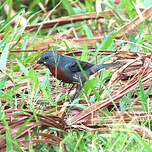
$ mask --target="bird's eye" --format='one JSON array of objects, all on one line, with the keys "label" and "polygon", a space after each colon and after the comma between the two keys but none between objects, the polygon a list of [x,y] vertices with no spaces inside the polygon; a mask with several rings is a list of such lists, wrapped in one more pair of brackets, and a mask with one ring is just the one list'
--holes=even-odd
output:
[{"label": "bird's eye", "polygon": [[49,58],[50,57],[46,56],[45,59],[48,60]]}]

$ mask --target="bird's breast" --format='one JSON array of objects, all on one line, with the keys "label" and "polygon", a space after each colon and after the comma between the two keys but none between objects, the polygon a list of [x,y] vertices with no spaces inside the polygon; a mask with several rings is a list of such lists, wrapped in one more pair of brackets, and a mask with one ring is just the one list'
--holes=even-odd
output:
[{"label": "bird's breast", "polygon": [[52,67],[48,67],[50,71],[53,75],[55,77],[59,80],[61,80],[66,83],[73,83],[73,81],[67,77],[66,78],[67,72],[62,70],[62,68],[58,67],[56,68]]}]

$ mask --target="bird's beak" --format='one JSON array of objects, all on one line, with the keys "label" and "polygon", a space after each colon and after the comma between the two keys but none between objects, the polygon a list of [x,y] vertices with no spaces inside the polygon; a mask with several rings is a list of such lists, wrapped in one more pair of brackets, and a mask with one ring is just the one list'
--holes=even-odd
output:
[{"label": "bird's beak", "polygon": [[37,64],[43,64],[43,61],[42,63],[41,59],[40,57],[37,61]]},{"label": "bird's beak", "polygon": [[40,58],[37,60],[37,64],[44,64],[45,65],[47,63]]}]

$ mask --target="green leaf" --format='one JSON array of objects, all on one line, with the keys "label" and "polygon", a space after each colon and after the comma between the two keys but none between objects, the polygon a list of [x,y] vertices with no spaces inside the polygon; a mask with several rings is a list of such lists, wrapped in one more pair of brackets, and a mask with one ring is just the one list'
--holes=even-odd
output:
[{"label": "green leaf", "polygon": [[21,10],[17,12],[17,13],[6,22],[5,23],[4,25],[0,26],[0,32],[1,32],[9,25],[13,22],[15,18],[19,16],[24,10],[25,9],[21,9]]},{"label": "green leaf", "polygon": [[134,51],[138,51],[140,48],[136,45],[137,41],[135,38],[133,31],[131,29],[130,33],[130,37],[129,38],[130,42],[131,42],[133,43],[129,43],[130,47],[130,50]]},{"label": "green leaf", "polygon": [[7,0],[2,4],[0,6],[0,10],[10,1],[8,0]]},{"label": "green leaf", "polygon": [[127,107],[128,109],[127,104],[131,104],[132,102],[130,99],[132,94],[130,93],[126,94],[128,95],[124,95],[120,101],[120,110],[123,111],[127,109]]},{"label": "green leaf", "polygon": [[86,41],[84,41],[83,44],[83,49],[85,50],[82,51],[81,58],[82,61],[86,61],[88,58],[88,51],[89,53]]},{"label": "green leaf", "polygon": [[8,55],[9,45],[10,44],[6,44],[6,45],[4,49],[0,58],[0,68],[2,71],[6,71],[6,64]]},{"label": "green leaf", "polygon": [[137,138],[139,143],[141,143],[144,147],[144,151],[147,152],[152,152],[152,149],[150,145],[143,139],[142,138],[138,133],[134,132],[135,137]]},{"label": "green leaf", "polygon": [[93,2],[92,0],[85,0],[85,3],[87,12],[93,12],[94,11]]},{"label": "green leaf", "polygon": [[112,59],[112,56],[113,58],[115,54],[111,54],[111,55],[106,56],[102,58],[99,62],[99,64],[101,64],[111,59]]},{"label": "green leaf", "polygon": [[11,35],[10,32],[6,32],[3,38],[0,42],[0,48],[6,47],[6,44],[7,46],[10,39]]},{"label": "green leaf", "polygon": [[32,82],[32,87],[35,91],[38,90],[39,84],[37,75],[36,75],[34,70],[32,69],[31,68],[28,74],[29,78],[31,78]]},{"label": "green leaf", "polygon": [[69,15],[75,15],[75,12],[71,4],[68,0],[63,0],[62,3],[64,6],[66,10],[67,10]]},{"label": "green leaf", "polygon": [[8,77],[9,76],[4,76],[4,77],[0,79],[0,90],[4,88],[5,87],[5,83]]},{"label": "green leaf", "polygon": [[[84,89],[87,95],[87,97],[90,93],[92,89],[92,87],[93,89],[98,81],[98,78],[94,77],[96,78],[91,79],[87,81],[86,81],[81,92],[83,91],[83,89]],[[98,92],[94,89],[95,92],[94,92],[97,99],[98,99],[100,95],[99,96]],[[99,98],[99,100],[100,100],[100,99]]]},{"label": "green leaf", "polygon": [[97,53],[99,50],[104,50],[108,49],[113,48],[113,32],[111,32],[107,35],[104,35],[104,39],[103,37],[102,42],[97,49]]},{"label": "green leaf", "polygon": [[129,15],[129,16],[131,19],[135,17],[136,12],[134,7],[131,1],[129,0],[124,0],[124,2],[126,10]]},{"label": "green leaf", "polygon": [[34,117],[34,115],[31,115],[21,126],[17,131],[18,132],[16,132],[14,137],[17,138],[17,137],[21,132],[28,124]]},{"label": "green leaf", "polygon": [[[72,50],[71,49],[66,42],[67,41],[63,41],[66,47],[69,52],[73,53]],[[77,57],[73,54],[73,58],[74,56],[75,58]]]},{"label": "green leaf", "polygon": [[85,24],[84,23],[83,28],[85,32],[85,33],[89,39],[93,39],[93,35],[89,27],[87,27],[89,26]]},{"label": "green leaf", "polygon": [[[101,99],[99,94],[96,90],[92,84],[90,84],[90,86],[94,93],[98,101],[102,100]],[[82,68],[79,62],[78,61],[77,59],[77,63],[80,69],[84,76],[86,80],[89,81],[89,78],[88,77]],[[90,82],[88,82],[88,83],[89,83]]]},{"label": "green leaf", "polygon": [[17,60],[17,62],[20,68],[25,74],[27,76],[29,72],[25,66],[20,62]]},{"label": "green leaf", "polygon": [[6,151],[13,152],[14,152],[13,149],[12,141],[13,141],[11,137],[10,129],[8,125],[8,122],[6,120],[5,113],[0,110],[0,118],[2,122],[5,127],[6,131]]},{"label": "green leaf", "polygon": [[7,18],[8,21],[11,17],[12,10],[13,0],[9,0],[9,8]]},{"label": "green leaf", "polygon": [[32,11],[32,9],[41,1],[39,0],[35,0],[31,1],[31,4],[29,6],[28,11]]},{"label": "green leaf", "polygon": [[44,98],[49,99],[48,93],[47,92],[45,88],[43,87],[41,87],[41,90],[43,94]]},{"label": "green leaf", "polygon": [[152,89],[152,85],[150,85],[150,86],[145,92],[146,97],[148,98],[149,95]]},{"label": "green leaf", "polygon": [[[140,94],[141,98],[141,102],[143,110],[147,112],[148,111],[147,102],[147,95],[145,91],[144,92],[144,88],[139,74],[138,78],[139,82]],[[148,90],[148,92],[149,92],[149,91]]]}]

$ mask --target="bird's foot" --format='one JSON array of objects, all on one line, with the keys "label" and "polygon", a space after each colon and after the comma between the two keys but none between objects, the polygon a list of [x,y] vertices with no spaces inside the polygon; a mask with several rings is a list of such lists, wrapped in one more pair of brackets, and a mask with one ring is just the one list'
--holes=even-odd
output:
[{"label": "bird's foot", "polygon": [[76,94],[72,95],[71,99],[72,101],[78,97],[80,95],[78,93],[74,93]]}]

